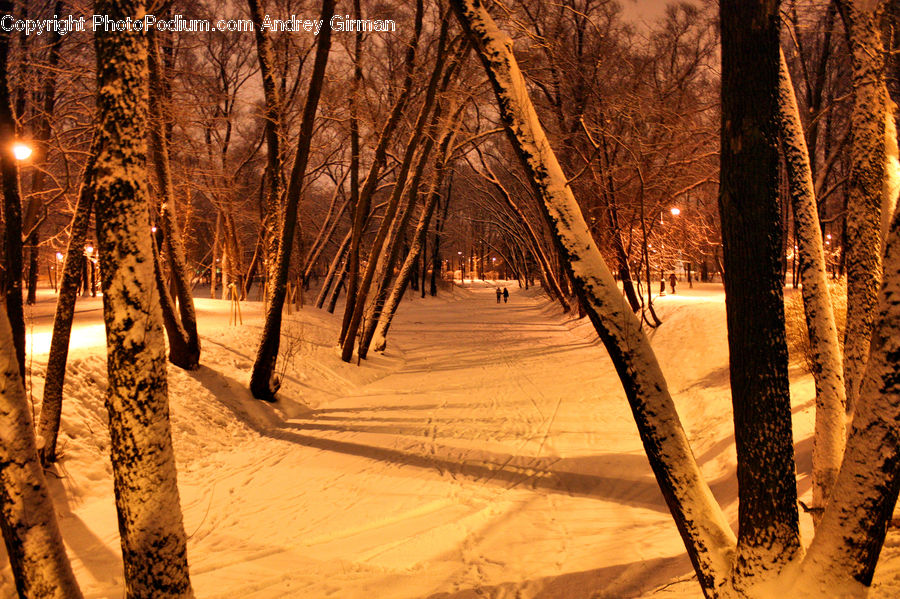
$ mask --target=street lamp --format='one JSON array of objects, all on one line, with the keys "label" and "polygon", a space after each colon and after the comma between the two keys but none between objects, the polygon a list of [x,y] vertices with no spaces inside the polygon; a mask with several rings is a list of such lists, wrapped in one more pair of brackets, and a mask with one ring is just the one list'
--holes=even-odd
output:
[{"label": "street lamp", "polygon": [[463,265],[462,252],[458,250],[458,256],[459,256],[458,260],[460,269],[461,277],[461,284],[465,283],[464,282],[464,269]]},{"label": "street lamp", "polygon": [[16,160],[22,161],[28,159],[32,155],[33,151],[31,147],[25,144],[20,142],[16,142],[12,147],[13,154]]},{"label": "street lamp", "polygon": [[681,212],[679,208],[675,207],[672,207],[670,211],[673,216],[678,216],[680,213]]}]

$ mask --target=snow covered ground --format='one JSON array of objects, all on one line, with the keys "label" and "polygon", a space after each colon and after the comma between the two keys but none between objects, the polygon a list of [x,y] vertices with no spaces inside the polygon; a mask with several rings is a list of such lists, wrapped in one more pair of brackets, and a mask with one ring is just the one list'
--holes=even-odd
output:
[{"label": "snow covered ground", "polygon": [[[404,301],[392,328],[387,352],[358,365],[341,363],[335,343],[340,318],[309,307],[286,318],[281,400],[273,406],[252,400],[246,388],[261,326],[261,305],[245,301],[242,325],[229,325],[227,301],[196,300],[203,347],[202,368],[193,373],[169,367],[170,401],[192,580],[198,597],[474,598],[701,597],[687,557],[646,461],[618,378],[589,324],[561,314],[534,290],[525,292],[510,284],[510,304],[496,304],[493,286],[474,284],[433,299]],[[60,462],[49,479],[70,556],[86,597],[124,596],[103,400],[105,357],[99,297],[79,299],[66,387]],[[729,516],[735,519],[737,496],[728,376],[723,293],[718,285],[699,285],[659,299],[658,310],[665,323],[651,336],[705,475]],[[813,392],[811,378],[794,369],[793,384],[799,491],[809,502]],[[31,382],[35,404],[39,402],[55,298],[48,292],[30,312]],[[890,532],[872,597],[900,596],[900,535]],[[0,598],[15,595],[5,556],[1,556]],[[812,521],[803,514],[804,534],[809,541]]]}]

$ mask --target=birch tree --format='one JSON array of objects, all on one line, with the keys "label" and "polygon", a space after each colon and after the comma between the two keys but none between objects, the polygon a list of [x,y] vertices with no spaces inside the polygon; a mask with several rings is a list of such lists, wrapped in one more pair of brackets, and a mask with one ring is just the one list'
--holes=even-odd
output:
[{"label": "birch tree", "polygon": [[[108,386],[105,403],[108,409],[115,494],[128,597],[192,597],[168,412],[166,362],[159,299],[155,291],[149,217],[146,148],[148,93],[147,37],[141,32],[97,30],[94,35],[97,60],[98,152],[96,160],[95,206],[103,292],[103,312],[106,325]],[[116,20],[135,17],[144,13],[143,3],[133,0],[96,0],[94,11]]]}]

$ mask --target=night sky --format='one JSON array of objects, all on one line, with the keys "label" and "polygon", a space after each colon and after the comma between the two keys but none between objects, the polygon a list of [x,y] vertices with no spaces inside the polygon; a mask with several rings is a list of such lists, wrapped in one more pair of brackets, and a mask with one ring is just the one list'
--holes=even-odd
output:
[{"label": "night sky", "polygon": [[651,23],[664,14],[665,6],[674,0],[620,0],[624,10],[624,14],[633,21],[646,21]]}]

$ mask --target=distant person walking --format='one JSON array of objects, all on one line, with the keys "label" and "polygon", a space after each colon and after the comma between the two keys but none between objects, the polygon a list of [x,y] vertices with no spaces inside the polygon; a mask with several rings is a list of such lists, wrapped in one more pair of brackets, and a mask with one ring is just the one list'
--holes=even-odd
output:
[{"label": "distant person walking", "polygon": [[501,303],[501,299],[502,293],[500,288],[498,287],[496,290],[496,300],[498,304]]},{"label": "distant person walking", "polygon": [[676,275],[673,271],[669,276],[669,282],[672,294],[676,294],[676,287],[677,279]]},{"label": "distant person walking", "polygon": [[502,292],[504,304],[508,302],[509,294],[508,289],[504,287]]}]

